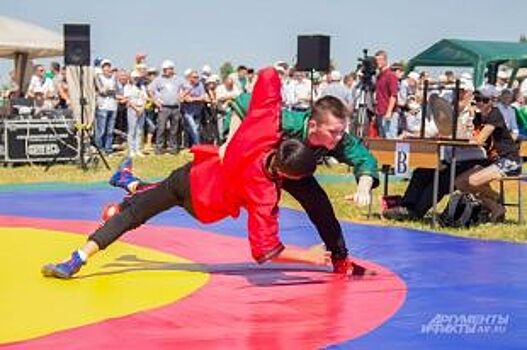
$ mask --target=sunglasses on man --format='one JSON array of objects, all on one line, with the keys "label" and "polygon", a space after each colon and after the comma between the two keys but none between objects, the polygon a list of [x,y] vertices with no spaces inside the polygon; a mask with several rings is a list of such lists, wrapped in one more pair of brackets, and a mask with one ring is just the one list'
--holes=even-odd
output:
[{"label": "sunglasses on man", "polygon": [[479,96],[475,96],[474,99],[475,102],[480,103],[478,102],[485,103],[489,103],[491,99],[487,97]]}]

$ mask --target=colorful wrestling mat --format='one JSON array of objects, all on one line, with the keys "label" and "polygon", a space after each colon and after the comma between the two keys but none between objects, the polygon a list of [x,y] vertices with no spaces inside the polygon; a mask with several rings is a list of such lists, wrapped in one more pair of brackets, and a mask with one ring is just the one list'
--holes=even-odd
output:
[{"label": "colorful wrestling mat", "polygon": [[[162,214],[147,225],[125,235],[123,239],[92,259],[76,279],[66,281],[40,277],[40,266],[65,258],[97,227],[102,204],[120,199],[121,192],[104,186],[41,186],[0,188],[0,344],[2,349],[233,349],[527,349],[527,245],[474,240],[406,229],[343,223],[346,240],[354,256],[368,266],[378,271],[378,275],[352,280],[337,279],[325,268],[271,264],[259,266],[251,262],[245,231],[245,217],[207,226],[197,224],[181,210],[175,209]],[[320,242],[305,213],[283,209],[281,213],[281,235],[285,243],[306,247]]]}]

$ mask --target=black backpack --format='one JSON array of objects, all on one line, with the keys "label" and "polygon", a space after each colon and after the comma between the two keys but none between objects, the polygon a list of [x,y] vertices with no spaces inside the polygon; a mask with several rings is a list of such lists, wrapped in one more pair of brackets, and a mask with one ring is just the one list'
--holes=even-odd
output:
[{"label": "black backpack", "polygon": [[486,214],[482,207],[481,203],[472,193],[466,193],[456,192],[451,195],[447,206],[443,212],[439,215],[439,222],[442,227],[463,227],[467,228],[481,223],[486,221]]}]

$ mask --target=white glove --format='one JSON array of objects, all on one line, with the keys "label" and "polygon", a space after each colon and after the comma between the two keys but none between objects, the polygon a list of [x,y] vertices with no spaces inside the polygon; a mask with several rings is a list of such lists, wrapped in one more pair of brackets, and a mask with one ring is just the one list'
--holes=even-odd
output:
[{"label": "white glove", "polygon": [[373,183],[373,177],[366,175],[364,175],[359,178],[359,182],[357,187],[357,191],[354,195],[345,197],[348,200],[353,200],[357,205],[362,206],[368,206],[371,202],[371,190]]}]

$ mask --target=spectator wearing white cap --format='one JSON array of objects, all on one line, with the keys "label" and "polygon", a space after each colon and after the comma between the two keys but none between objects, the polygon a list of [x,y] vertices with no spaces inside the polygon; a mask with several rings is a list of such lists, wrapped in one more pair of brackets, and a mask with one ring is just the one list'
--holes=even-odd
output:
[{"label": "spectator wearing white cap", "polygon": [[336,97],[340,99],[348,109],[350,112],[352,107],[353,102],[353,98],[352,91],[348,88],[342,83],[342,75],[338,70],[334,70],[329,73],[330,78],[330,82],[321,92],[319,97],[327,96],[328,95]]},{"label": "spectator wearing white cap", "polygon": [[97,146],[107,154],[112,154],[112,148],[113,136],[115,124],[117,107],[116,93],[117,87],[117,80],[112,71],[112,65],[111,61],[107,59],[103,59],[101,62],[102,73],[95,77],[96,97],[97,106],[95,116],[95,142]]},{"label": "spectator wearing white cap", "polygon": [[212,74],[212,69],[209,65],[205,64],[202,68],[200,74],[200,80],[205,86],[207,82],[207,80]]},{"label": "spectator wearing white cap", "polygon": [[507,86],[510,76],[510,72],[505,70],[499,70],[497,74],[496,87],[499,93],[500,92],[507,88]]},{"label": "spectator wearing white cap", "polygon": [[[162,74],[156,78],[149,86],[149,92],[159,110],[157,124],[155,145],[155,150],[156,154],[162,154],[166,141],[168,152],[175,153],[178,151],[177,138],[181,117],[181,102],[180,95],[183,90],[184,80],[176,75],[175,70],[175,66],[173,62],[169,60],[164,60],[161,66],[162,70]],[[165,137],[168,127],[168,138]]]},{"label": "spectator wearing white cap", "polygon": [[135,70],[130,75],[131,79],[130,83],[125,86],[124,91],[124,97],[128,99],[127,121],[128,123],[128,133],[127,138],[129,150],[129,157],[135,157],[137,156],[142,157],[145,155],[141,152],[141,147],[144,130],[145,116],[144,114],[145,106],[148,97],[146,89],[141,80],[141,73]]},{"label": "spectator wearing white cap", "polygon": [[407,77],[401,81],[399,87],[397,103],[401,108],[405,109],[407,104],[409,96],[415,96],[417,93],[418,84],[419,80],[419,74],[413,70],[412,72],[408,73]]}]

